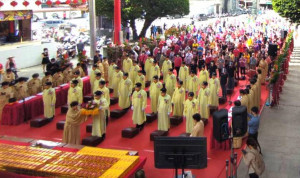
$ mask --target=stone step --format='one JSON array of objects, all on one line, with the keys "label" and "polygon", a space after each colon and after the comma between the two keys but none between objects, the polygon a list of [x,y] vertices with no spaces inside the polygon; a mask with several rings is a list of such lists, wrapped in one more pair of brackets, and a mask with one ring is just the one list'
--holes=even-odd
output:
[{"label": "stone step", "polygon": [[290,63],[289,66],[300,66],[300,63]]},{"label": "stone step", "polygon": [[290,60],[290,63],[300,63],[300,60]]}]

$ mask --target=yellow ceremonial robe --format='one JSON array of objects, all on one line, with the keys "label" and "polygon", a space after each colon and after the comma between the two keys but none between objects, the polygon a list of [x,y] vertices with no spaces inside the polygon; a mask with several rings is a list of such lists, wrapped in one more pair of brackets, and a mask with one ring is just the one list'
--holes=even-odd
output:
[{"label": "yellow ceremonial robe", "polygon": [[75,144],[79,145],[81,144],[80,131],[80,124],[84,122],[87,118],[85,117],[87,116],[81,115],[81,111],[80,109],[76,110],[73,110],[71,107],[66,114],[66,119],[64,127],[63,138],[62,142],[64,143],[71,144]]},{"label": "yellow ceremonial robe", "polygon": [[249,89],[249,94],[247,95],[248,97],[248,105],[250,112],[252,108],[252,107],[256,106],[254,104],[254,93],[252,89],[250,91]]},{"label": "yellow ceremonial robe", "polygon": [[202,71],[201,69],[199,76],[199,83],[201,87],[204,81],[208,82],[209,76],[209,74],[207,70]]},{"label": "yellow ceremonial robe", "polygon": [[93,116],[92,132],[92,136],[102,137],[106,132],[106,112],[105,112],[109,106],[105,98],[103,97],[99,98],[101,99],[94,99],[93,102],[97,103],[99,108],[99,114]]},{"label": "yellow ceremonial robe", "polygon": [[133,66],[135,65],[131,66],[129,73],[129,77],[133,84],[137,83],[136,82],[136,77],[138,76],[138,72],[140,69],[141,68],[137,65]]},{"label": "yellow ceremonial robe", "polygon": [[119,104],[120,108],[124,109],[129,108],[131,104],[130,102],[130,98],[132,91],[133,85],[130,79],[128,77],[126,80],[122,79],[119,86]]},{"label": "yellow ceremonial robe", "polygon": [[147,93],[143,90],[139,90],[141,91],[134,91],[133,95],[132,96],[133,116],[132,114],[133,124],[137,124],[139,125],[143,124],[146,120],[146,116],[145,111],[147,104]]},{"label": "yellow ceremonial robe", "polygon": [[71,86],[71,82],[74,80],[77,80],[78,82],[77,86],[80,87],[81,90],[83,90],[83,82],[81,78],[82,77],[78,77],[76,78],[72,78],[72,79],[70,83]]},{"label": "yellow ceremonial robe", "polygon": [[[105,86],[102,88],[98,87],[96,91],[100,91],[104,94],[102,94],[103,96],[106,100],[108,104],[110,107],[110,93],[109,89]],[[107,117],[108,116],[110,116],[110,108],[108,107],[106,110]]]},{"label": "yellow ceremonial robe", "polygon": [[73,73],[77,71],[81,72],[80,73],[79,76],[82,77],[86,76],[85,75],[85,74],[82,68],[81,67],[77,67],[73,69],[72,73]]},{"label": "yellow ceremonial robe", "polygon": [[145,78],[146,76],[146,81],[151,81],[151,77],[150,79],[151,75],[151,68],[153,65],[153,59],[151,58],[147,58],[146,62],[145,60],[145,65],[144,67],[146,74]]},{"label": "yellow ceremonial robe", "polygon": [[109,88],[113,88],[113,77],[115,72],[115,68],[118,66],[115,64],[111,64],[108,69],[108,76]]},{"label": "yellow ceremonial robe", "polygon": [[185,94],[185,89],[183,87],[179,88],[177,87],[174,92],[173,95],[172,100],[172,104],[174,104],[173,115],[174,116],[183,116],[184,105],[186,93]]},{"label": "yellow ceremonial robe", "polygon": [[94,82],[96,79],[96,74],[101,72],[97,69],[93,70],[92,68],[92,71],[90,73],[90,82],[92,90],[94,87]]},{"label": "yellow ceremonial robe", "polygon": [[151,101],[151,109],[153,113],[157,113],[157,111],[158,99],[161,94],[162,83],[160,82],[154,83],[156,82],[152,82],[150,86],[149,91],[151,93],[149,93]]},{"label": "yellow ceremonial robe", "polygon": [[11,72],[10,74],[4,73],[2,77],[2,82],[11,82],[15,80],[15,74]]},{"label": "yellow ceremonial robe", "polygon": [[179,80],[183,81],[183,87],[186,88],[187,86],[186,87],[187,83],[187,79],[189,76],[189,70],[187,66],[183,66],[185,67],[180,67],[178,76],[179,78]]},{"label": "yellow ceremonial robe", "polygon": [[161,75],[160,70],[160,69],[158,65],[153,66],[153,64],[150,69],[150,81],[152,82],[153,81],[153,77],[157,75],[159,80],[160,77],[160,73]]},{"label": "yellow ceremonial robe", "polygon": [[257,99],[258,92],[257,87],[255,84],[251,86],[251,90],[253,91],[253,106],[259,107],[258,106],[258,99],[257,101],[258,97]]},{"label": "yellow ceremonial robe", "polygon": [[129,58],[125,58],[123,61],[123,72],[125,73],[129,73],[132,66],[132,60]]},{"label": "yellow ceremonial robe", "polygon": [[93,89],[92,87],[93,94],[99,87],[99,85],[101,81],[105,81],[104,80],[103,78],[98,79],[100,80],[96,79],[94,80]]},{"label": "yellow ceremonial robe", "polygon": [[64,79],[64,83],[66,83],[70,82],[73,77],[72,70],[71,68],[68,68],[63,71]]},{"label": "yellow ceremonial robe", "polygon": [[193,128],[193,115],[196,113],[198,113],[198,108],[197,101],[196,99],[192,99],[192,100],[187,99],[184,104],[184,110],[183,115],[186,119],[186,133],[191,133]]},{"label": "yellow ceremonial robe", "polygon": [[38,79],[31,79],[27,84],[28,92],[29,96],[36,95],[36,94],[41,92],[42,91],[42,87],[41,83],[42,84],[41,80],[37,78]]},{"label": "yellow ceremonial robe", "polygon": [[142,89],[145,89],[145,76],[143,75],[138,75],[136,76],[135,85],[137,83],[141,83],[142,85]]},{"label": "yellow ceremonial robe", "polygon": [[13,97],[14,93],[13,95],[13,89],[10,87],[5,88],[7,89],[1,88],[0,89],[0,122],[2,118],[2,113],[4,106],[8,103],[9,99]]},{"label": "yellow ceremonial robe", "polygon": [[114,97],[118,97],[119,96],[118,94],[120,81],[122,80],[123,76],[123,72],[119,71],[120,72],[114,72],[114,74],[112,80],[113,95]]},{"label": "yellow ceremonial robe", "polygon": [[199,80],[197,76],[196,75],[193,77],[190,75],[187,80],[187,86],[186,90],[189,92],[194,92],[194,95],[197,96],[197,92],[199,87]]},{"label": "yellow ceremonial robe", "polygon": [[76,86],[77,87],[72,88],[74,87],[70,87],[68,91],[68,96],[67,101],[69,107],[70,105],[73,101],[77,101],[81,106],[83,100],[82,91],[82,89],[80,87]]},{"label": "yellow ceremonial robe", "polygon": [[102,77],[104,76],[104,67],[102,63],[100,62],[97,63],[97,64],[99,72],[100,72]]},{"label": "yellow ceremonial robe", "polygon": [[259,75],[256,83],[258,92],[257,99],[259,108],[260,108],[261,98],[261,79],[260,75]]},{"label": "yellow ceremonial robe", "polygon": [[257,68],[261,69],[262,74],[261,72],[262,77],[261,80],[261,84],[264,84],[265,83],[265,79],[267,75],[268,71],[268,63],[264,60],[260,60],[259,65],[259,67]]},{"label": "yellow ceremonial robe", "polygon": [[241,101],[241,105],[247,107],[247,113],[250,113],[251,109],[250,111],[248,100],[248,96],[247,95],[243,95],[240,101]]},{"label": "yellow ceremonial robe", "polygon": [[220,86],[220,82],[218,78],[214,78],[216,79],[211,78],[209,81],[209,91],[210,89],[209,104],[211,106],[219,106],[219,94]]},{"label": "yellow ceremonial robe", "polygon": [[171,96],[173,96],[173,94],[175,90],[176,86],[176,80],[177,82],[176,77],[174,74],[169,75],[171,74],[168,74],[166,79],[165,82],[165,86],[167,90],[167,94]]},{"label": "yellow ceremonial robe", "polygon": [[198,99],[198,103],[200,104],[198,104],[200,108],[200,112],[201,118],[208,119],[210,114],[209,111],[210,113],[209,109],[209,105],[208,101],[210,94],[210,89],[208,88],[204,88],[206,89],[201,88],[199,92]]},{"label": "yellow ceremonial robe", "polygon": [[44,89],[43,92],[43,96],[44,112],[44,117],[46,118],[50,118],[54,117],[55,113],[55,109],[56,97],[55,89],[54,88],[50,88],[48,89]]},{"label": "yellow ceremonial robe", "polygon": [[170,60],[166,60],[163,62],[162,69],[163,77],[163,81],[165,81],[168,75],[169,69],[172,68],[172,62]]},{"label": "yellow ceremonial robe", "polygon": [[104,77],[105,81],[108,81],[108,75],[109,65],[107,61],[104,61],[103,64],[104,73]]},{"label": "yellow ceremonial robe", "polygon": [[164,97],[160,95],[158,101],[158,130],[168,131],[168,130],[170,127],[170,121],[168,113],[170,113],[172,111],[171,102],[171,98],[167,93]]},{"label": "yellow ceremonial robe", "polygon": [[204,124],[201,120],[195,124],[192,130],[190,137],[204,137]]},{"label": "yellow ceremonial robe", "polygon": [[15,93],[17,100],[20,100],[25,98],[28,97],[28,93],[27,84],[25,81],[23,84],[19,83],[16,84],[15,87],[16,92]]},{"label": "yellow ceremonial robe", "polygon": [[46,83],[47,82],[53,82],[53,80],[52,76],[46,77],[45,75],[42,79],[42,85],[43,89]]},{"label": "yellow ceremonial robe", "polygon": [[53,76],[53,86],[56,87],[62,85],[64,82],[64,77],[62,73],[61,74],[55,73]]}]

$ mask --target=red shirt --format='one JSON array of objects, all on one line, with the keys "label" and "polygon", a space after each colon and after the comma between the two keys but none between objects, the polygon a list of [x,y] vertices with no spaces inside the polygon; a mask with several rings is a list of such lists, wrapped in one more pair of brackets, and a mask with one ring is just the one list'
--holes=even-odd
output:
[{"label": "red shirt", "polygon": [[144,55],[140,55],[139,60],[143,65],[145,62],[148,57],[145,53]]},{"label": "red shirt", "polygon": [[180,67],[182,62],[182,58],[179,56],[178,58],[177,55],[174,59],[174,66],[176,67]]},{"label": "red shirt", "polygon": [[211,61],[213,61],[213,58],[211,57],[207,57],[205,60],[206,65],[207,64],[210,64]]},{"label": "red shirt", "polygon": [[236,47],[233,51],[233,53],[235,57],[239,57],[240,53],[240,52]]},{"label": "red shirt", "polygon": [[166,54],[169,58],[171,50],[169,48],[166,53]]}]

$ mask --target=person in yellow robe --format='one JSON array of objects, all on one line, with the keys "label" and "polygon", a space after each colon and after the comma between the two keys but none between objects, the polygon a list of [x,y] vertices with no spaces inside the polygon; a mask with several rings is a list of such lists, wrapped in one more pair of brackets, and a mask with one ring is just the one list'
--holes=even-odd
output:
[{"label": "person in yellow robe", "polygon": [[73,72],[79,71],[79,75],[81,79],[83,76],[84,78],[85,74],[82,68],[80,63],[77,63],[76,67],[74,68],[72,72],[75,73]]},{"label": "person in yellow robe", "polygon": [[58,68],[56,72],[53,76],[53,86],[56,87],[62,85],[64,82],[64,77],[62,71],[59,69]]},{"label": "person in yellow robe", "polygon": [[173,112],[173,116],[183,116],[184,104],[186,93],[185,94],[185,89],[183,87],[183,82],[181,81],[178,82],[178,86],[175,90],[172,97],[172,103],[174,106]]},{"label": "person in yellow robe", "polygon": [[[207,70],[206,71],[205,66],[202,66],[201,69],[199,76],[199,82],[201,86],[203,83],[204,82],[208,82],[209,80],[209,74]],[[203,117],[202,114],[201,116]]]},{"label": "person in yellow robe", "polygon": [[188,78],[187,81],[187,86],[186,91],[189,92],[193,92],[196,96],[199,86],[199,79],[196,75],[196,71],[192,71],[192,72]]},{"label": "person in yellow robe", "polygon": [[109,106],[105,98],[104,96],[103,98],[103,93],[100,91],[96,91],[94,94],[94,98],[93,103],[98,104],[99,114],[93,116],[92,132],[92,136],[102,137],[105,138],[106,128],[106,112],[105,112]]},{"label": "person in yellow robe", "polygon": [[198,105],[200,109],[200,114],[203,119],[205,124],[209,121],[208,120],[210,113],[209,106],[208,101],[209,103],[210,89],[208,88],[208,84],[207,82],[203,82],[202,87],[199,92],[198,99]]},{"label": "person in yellow robe", "polygon": [[108,81],[108,75],[109,65],[107,57],[104,57],[103,60],[103,65],[104,73],[104,77],[105,81]]},{"label": "person in yellow robe", "polygon": [[24,98],[28,97],[28,91],[26,79],[27,81],[27,79],[23,77],[21,77],[18,79],[18,83],[15,86],[15,92],[16,98],[17,100],[26,99]]},{"label": "person in yellow robe", "polygon": [[8,104],[9,99],[14,97],[13,94],[14,96],[13,90],[10,86],[9,88],[9,82],[2,82],[2,87],[0,89],[0,122],[2,118],[2,112],[5,105]]},{"label": "person in yellow robe", "polygon": [[249,90],[250,86],[247,86],[245,90],[244,91],[246,97],[247,95],[248,103],[247,110],[249,107],[250,112],[251,110],[251,105],[253,108],[253,103],[252,99],[253,101],[252,96],[252,91],[250,94],[250,88]]},{"label": "person in yellow robe", "polygon": [[11,69],[7,69],[5,73],[3,74],[2,79],[3,82],[11,82],[15,80],[15,75],[12,71]]},{"label": "person in yellow robe", "polygon": [[162,88],[161,91],[161,95],[159,96],[158,103],[158,130],[168,131],[170,128],[170,121],[169,116],[172,110],[171,103],[171,99],[170,95],[166,94],[167,90],[166,88]]},{"label": "person in yellow robe", "polygon": [[[94,83],[96,79],[96,74],[101,72],[100,71],[97,67],[98,67],[97,64],[94,64],[92,68],[92,71],[90,73],[90,80],[91,88],[94,89]],[[98,87],[98,85],[95,86]]]},{"label": "person in yellow robe", "polygon": [[66,69],[63,71],[64,79],[64,83],[68,83],[72,80],[73,76],[71,65],[68,65]]},{"label": "person in yellow robe", "polygon": [[82,91],[82,90],[78,85],[78,81],[76,80],[72,80],[71,83],[70,87],[68,91],[68,96],[67,100],[68,106],[74,101],[76,101],[81,105],[83,100]]},{"label": "person in yellow robe", "polygon": [[133,110],[132,118],[133,122],[133,124],[136,124],[136,127],[140,129],[140,130],[143,129],[145,121],[146,121],[146,115],[145,111],[147,104],[147,94],[142,88],[141,89],[142,85],[141,83],[136,83],[135,90],[132,96],[132,105],[131,109]]},{"label": "person in yellow robe", "polygon": [[100,81],[104,81],[103,77],[102,79],[102,74],[100,72],[96,73],[96,74],[92,90],[93,93],[98,89]]},{"label": "person in yellow robe", "polygon": [[137,61],[133,61],[133,64],[130,69],[129,73],[129,77],[133,84],[137,83],[136,82],[136,80],[138,73],[138,72],[140,69],[139,65],[138,65]]},{"label": "person in yellow robe", "polygon": [[258,67],[261,71],[262,77],[260,82],[262,83],[260,84],[265,84],[265,80],[268,72],[268,64],[265,59],[267,58],[263,57],[260,61],[259,63],[259,67]]},{"label": "person in yellow robe", "polygon": [[100,72],[103,77],[104,75],[104,67],[100,59],[98,62],[97,60],[97,68]]},{"label": "person in yellow robe", "polygon": [[145,62],[145,66],[144,66],[146,74],[145,76],[146,80],[146,81],[150,81],[151,79],[151,67],[153,66],[152,62],[153,64],[153,58],[149,57],[148,57]]},{"label": "person in yellow robe", "polygon": [[255,79],[251,79],[250,82],[251,89],[253,92],[253,106],[260,108],[258,99],[257,94],[258,96],[258,89],[256,84],[256,80]]},{"label": "person in yellow robe", "polygon": [[51,82],[52,83],[53,82],[53,78],[50,72],[45,72],[45,75],[42,79],[42,87],[44,87],[46,83],[47,82]]},{"label": "person in yellow robe", "polygon": [[83,89],[83,82],[80,76],[80,72],[79,71],[75,71],[73,74],[73,77],[71,81],[76,80],[78,81],[78,86],[82,91]]},{"label": "person in yellow robe", "polygon": [[154,76],[158,76],[158,80],[160,77],[160,73],[161,75],[160,70],[159,65],[158,65],[156,60],[154,60],[150,69],[150,76],[151,82],[153,82],[153,78]]},{"label": "person in yellow robe", "polygon": [[121,81],[123,76],[123,72],[121,72],[119,67],[116,67],[112,80],[113,95],[114,97],[118,97],[119,96],[118,94],[120,81]]},{"label": "person in yellow robe", "polygon": [[241,89],[240,92],[241,100],[240,101],[242,106],[245,106],[247,109],[247,113],[250,113],[251,109],[250,111],[250,108],[248,108],[248,96],[246,95],[246,91],[243,89]]},{"label": "person in yellow robe", "polygon": [[189,76],[189,69],[186,65],[185,62],[182,62],[181,66],[179,70],[179,76],[178,74],[179,81],[180,79],[183,83],[183,88],[186,88],[187,86],[187,80]]},{"label": "person in yellow robe", "polygon": [[77,100],[75,101],[70,104],[70,109],[68,109],[68,111],[66,115],[66,119],[64,127],[63,138],[62,142],[68,144],[72,144],[79,145],[81,144],[80,131],[80,125],[87,120],[87,118],[86,116],[82,114],[82,110],[79,109]]},{"label": "person in yellow robe", "polygon": [[194,93],[189,91],[188,98],[184,103],[184,108],[183,115],[186,119],[186,133],[191,133],[193,128],[193,115],[196,113],[198,113],[198,106],[197,101],[194,97]]},{"label": "person in yellow robe", "polygon": [[193,115],[193,118],[194,126],[190,135],[190,137],[204,137],[204,124],[202,120],[201,119],[201,115],[198,113],[197,113]]},{"label": "person in yellow robe", "polygon": [[29,96],[35,95],[41,92],[42,90],[42,83],[40,79],[39,78],[38,79],[39,75],[40,74],[36,73],[32,75],[32,79],[27,83],[28,92]]},{"label": "person in yellow robe", "polygon": [[165,82],[168,75],[169,69],[172,68],[172,62],[168,59],[170,58],[165,58],[165,62],[164,60],[162,67],[163,81]]},{"label": "person in yellow robe", "polygon": [[171,96],[172,97],[176,87],[176,77],[173,73],[173,69],[169,69],[168,75],[167,76],[165,81],[164,79],[166,90],[167,88],[167,94]]},{"label": "person in yellow robe", "polygon": [[219,105],[219,96],[220,86],[220,82],[218,78],[216,77],[216,73],[214,73],[213,72],[212,77],[209,81],[210,96],[209,97],[209,105],[211,106],[218,107]]},{"label": "person in yellow robe", "polygon": [[130,100],[131,92],[132,94],[133,85],[131,81],[128,77],[128,73],[124,73],[123,76],[123,78],[120,83],[119,88],[119,98],[118,103],[119,101],[119,107],[123,109],[131,108],[130,107],[131,105]]},{"label": "person in yellow robe", "polygon": [[149,90],[150,94],[149,92],[151,103],[151,109],[152,113],[157,113],[157,109],[158,99],[160,95],[161,91],[159,90],[161,90],[163,86],[161,82],[159,80],[158,76],[154,76],[153,79],[153,81],[150,86]]},{"label": "person in yellow robe", "polygon": [[[101,91],[103,96],[106,100],[108,104],[110,107],[110,92],[108,88],[106,86],[106,82],[104,80],[100,80],[99,85],[99,86],[95,92],[97,91]],[[106,123],[108,123],[108,118],[110,115],[110,108],[108,107],[106,110],[106,114],[107,118]]]},{"label": "person in yellow robe", "polygon": [[56,93],[54,88],[52,88],[52,82],[47,82],[43,91],[43,95],[44,112],[44,116],[45,118],[49,118],[53,119],[55,115],[55,109],[56,97]]},{"label": "person in yellow robe", "polygon": [[123,61],[123,67],[122,65],[123,69],[124,74],[125,73],[129,73],[130,72],[130,68],[131,68],[133,64],[132,63],[132,59],[128,56],[130,55],[127,55],[127,59],[126,57]]},{"label": "person in yellow robe", "polygon": [[142,85],[142,88],[144,91],[145,87],[145,75],[144,77],[143,72],[144,71],[140,70],[139,69],[138,74],[135,81],[136,83],[134,84],[139,83],[143,84]]},{"label": "person in yellow robe", "polygon": [[116,66],[115,61],[112,61],[110,65],[109,64],[108,73],[108,78],[109,86],[108,87],[112,89],[113,89],[113,77],[116,70],[117,64]]}]

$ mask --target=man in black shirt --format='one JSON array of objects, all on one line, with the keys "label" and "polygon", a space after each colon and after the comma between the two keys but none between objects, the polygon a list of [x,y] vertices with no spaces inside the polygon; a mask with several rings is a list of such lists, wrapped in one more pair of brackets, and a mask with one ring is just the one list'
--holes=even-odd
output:
[{"label": "man in black shirt", "polygon": [[96,63],[100,60],[102,63],[102,55],[101,55],[99,50],[97,50],[95,55],[93,59],[94,64],[98,64]]},{"label": "man in black shirt", "polygon": [[227,68],[228,74],[228,89],[234,89],[234,78],[235,68],[233,64],[233,62],[229,62],[228,69]]},{"label": "man in black shirt", "polygon": [[226,88],[228,75],[225,68],[223,68],[221,73],[220,76],[220,83],[222,91],[222,97],[225,98],[227,97],[227,92]]}]

